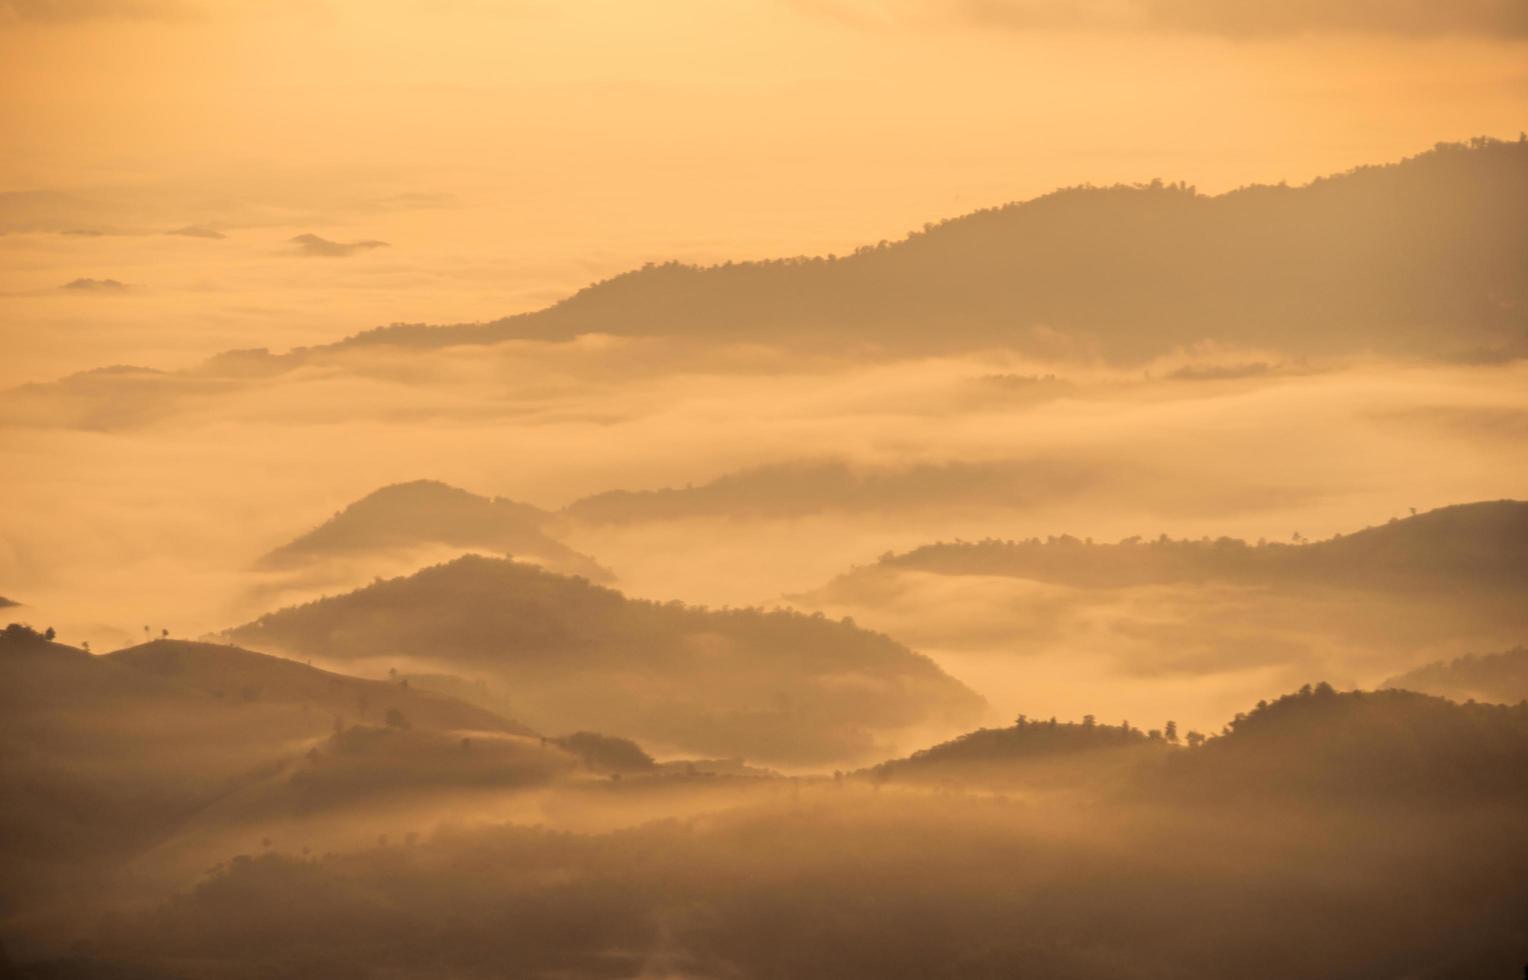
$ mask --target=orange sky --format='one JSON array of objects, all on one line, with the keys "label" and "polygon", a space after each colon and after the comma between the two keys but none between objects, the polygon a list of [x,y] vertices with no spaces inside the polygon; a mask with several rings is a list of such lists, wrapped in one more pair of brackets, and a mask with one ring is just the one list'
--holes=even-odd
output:
[{"label": "orange sky", "polygon": [[[224,348],[315,343],[385,321],[481,319],[542,305],[592,279],[652,258],[715,259],[844,250],[936,219],[1073,183],[1168,178],[1215,191],[1253,181],[1298,180],[1480,133],[1511,138],[1528,123],[1528,44],[1483,13],[1474,32],[1433,35],[1386,23],[1338,31],[1316,18],[1302,33],[1140,27],[1152,3],[925,3],[912,0],[664,0],[652,2],[241,0],[5,0],[0,18],[0,322],[9,350],[0,385],[121,361],[175,367]],[[384,240],[390,247],[334,261],[293,258],[287,239],[308,232],[338,241]],[[79,277],[117,279],[132,288],[112,297],[62,294],[58,287]],[[188,224],[219,229],[223,241],[163,235]],[[1494,0],[1473,0],[1458,9],[1495,10]]]}]

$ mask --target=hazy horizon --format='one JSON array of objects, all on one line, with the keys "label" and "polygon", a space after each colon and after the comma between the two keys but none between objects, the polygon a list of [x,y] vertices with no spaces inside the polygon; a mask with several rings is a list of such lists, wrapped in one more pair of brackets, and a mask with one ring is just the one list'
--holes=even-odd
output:
[{"label": "hazy horizon", "polygon": [[1528,964],[1528,453],[1528,9],[1518,0],[1404,3],[1237,0],[590,0],[0,0],[0,648],[0,975],[6,980],[338,978],[927,978],[1511,977]]}]

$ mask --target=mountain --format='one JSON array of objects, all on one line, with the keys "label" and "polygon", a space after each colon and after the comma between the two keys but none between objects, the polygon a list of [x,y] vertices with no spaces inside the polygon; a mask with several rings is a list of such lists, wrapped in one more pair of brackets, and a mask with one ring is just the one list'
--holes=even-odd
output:
[{"label": "mountain", "polygon": [[1475,700],[1503,704],[1516,704],[1528,700],[1528,647],[1521,646],[1507,651],[1484,655],[1467,655],[1445,662],[1441,661],[1428,664],[1387,680],[1383,687],[1416,691],[1450,698],[1459,701]]},{"label": "mountain", "polygon": [[422,480],[386,486],[354,502],[317,527],[266,554],[258,563],[259,568],[274,570],[299,568],[321,562],[438,547],[488,551],[535,560],[552,568],[604,582],[612,576],[591,559],[556,540],[546,529],[553,516],[538,508],[503,498],[487,498],[435,481]]},{"label": "mountain", "polygon": [[1132,360],[1205,339],[1298,352],[1521,353],[1528,324],[1528,240],[1519,217],[1528,210],[1528,143],[1481,139],[1444,145],[1392,165],[1363,167],[1301,186],[1254,186],[1211,197],[1179,183],[1076,188],[930,225],[901,241],[865,247],[850,256],[736,263],[703,268],[673,263],[649,266],[591,286],[551,308],[487,323],[440,327],[397,325],[356,335],[342,346],[387,344],[428,347],[522,338],[567,339],[579,334],[684,335],[732,340],[787,339],[810,342],[871,342],[893,347],[945,348],[985,344],[1092,353]]},{"label": "mountain", "polygon": [[347,594],[273,612],[228,633],[236,642],[292,655],[346,662],[406,658],[423,669],[490,678],[510,691],[521,715],[535,725],[620,732],[651,744],[705,754],[801,763],[860,757],[875,751],[877,739],[906,728],[973,717],[982,700],[926,659],[884,636],[819,617],[754,609],[714,610],[628,598],[613,590],[508,560],[469,556]]},{"label": "mountain", "polygon": [[3,596],[0,596],[0,608],[16,607],[22,604]]}]

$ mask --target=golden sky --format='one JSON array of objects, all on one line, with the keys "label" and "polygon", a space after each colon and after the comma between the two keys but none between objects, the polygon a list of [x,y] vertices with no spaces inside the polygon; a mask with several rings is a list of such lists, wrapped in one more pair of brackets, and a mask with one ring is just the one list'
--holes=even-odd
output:
[{"label": "golden sky", "polygon": [[[1181,178],[1212,192],[1251,182],[1295,181],[1478,134],[1512,137],[1528,122],[1528,62],[1520,4],[1488,0],[1437,6],[1364,2],[1264,5],[1237,0],[1081,2],[865,0],[500,0],[218,0],[8,0],[0,15],[0,325],[10,351],[0,383],[13,383],[119,361],[177,367],[224,348],[320,342],[383,322],[478,320],[543,305],[591,280],[652,258],[710,260],[846,250],[950,215],[1079,183]],[[315,261],[288,241],[304,233],[337,242],[386,241],[388,245]],[[81,278],[123,282],[110,297],[58,287]],[[222,239],[163,233],[188,228],[224,234]]]}]

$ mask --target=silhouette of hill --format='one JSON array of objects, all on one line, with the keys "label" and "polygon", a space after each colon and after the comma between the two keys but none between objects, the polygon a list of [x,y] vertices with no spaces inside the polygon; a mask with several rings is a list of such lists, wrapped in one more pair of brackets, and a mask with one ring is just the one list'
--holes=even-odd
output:
[{"label": "silhouette of hill", "polygon": [[1387,680],[1382,687],[1416,691],[1462,701],[1473,700],[1504,704],[1516,704],[1528,699],[1528,647],[1519,647],[1503,652],[1484,655],[1467,655],[1448,661],[1431,663]]},{"label": "silhouette of hill", "polygon": [[970,718],[982,700],[922,656],[882,636],[818,617],[753,609],[713,610],[627,598],[615,591],[507,560],[469,556],[344,595],[282,610],[230,631],[230,637],[251,646],[337,661],[404,657],[457,674],[489,677],[511,690],[521,716],[535,725],[623,732],[645,742],[695,752],[769,760],[814,761],[862,756],[874,750],[877,735],[946,719]]},{"label": "silhouette of hill", "polygon": [[730,473],[698,486],[641,491],[613,490],[577,500],[564,508],[564,516],[598,525],[695,517],[788,518],[828,512],[870,513],[879,511],[959,507],[1022,508],[1043,500],[1070,495],[1099,483],[1102,468],[1085,462],[1042,459],[912,465],[905,467],[859,467],[837,459],[812,459],[761,466]]},{"label": "silhouette of hill", "polygon": [[1163,773],[1165,791],[1224,801],[1279,801],[1285,805],[1314,801],[1348,803],[1380,797],[1444,808],[1470,802],[1528,802],[1528,711],[1528,703],[1512,706],[1458,703],[1418,692],[1397,690],[1338,692],[1322,683],[1259,705],[1256,709],[1232,720],[1223,734],[1180,756]]},{"label": "silhouette of hill", "polygon": [[883,558],[875,565],[849,572],[827,590],[851,590],[856,582],[886,570],[914,570],[949,575],[999,575],[1089,587],[1121,587],[1161,583],[1214,581],[1340,585],[1356,588],[1440,588],[1514,592],[1528,586],[1528,502],[1505,500],[1449,506],[1315,543],[1253,543],[1231,538],[1188,540],[1131,538],[1117,543],[1095,543],[1064,535],[1041,540],[940,543]]},{"label": "silhouette of hill", "polygon": [[851,256],[737,263],[701,268],[673,263],[645,267],[590,286],[549,309],[487,323],[440,327],[396,325],[353,336],[341,345],[393,344],[426,347],[527,338],[566,339],[579,334],[686,335],[732,339],[786,338],[815,342],[850,341],[925,348],[996,344],[1137,358],[1205,339],[1301,352],[1522,353],[1524,342],[1528,248],[1518,217],[1528,209],[1528,143],[1482,139],[1443,145],[1392,165],[1363,167],[1301,186],[1254,186],[1211,197],[1179,183],[1076,188],[926,226],[903,241],[861,248]]},{"label": "silhouette of hill", "polygon": [[249,651],[212,644],[161,640],[100,657],[47,640],[33,631],[13,626],[0,635],[0,770],[0,774],[26,804],[5,808],[0,817],[0,861],[21,876],[33,862],[90,859],[139,850],[173,834],[183,823],[222,798],[277,775],[301,750],[348,726],[401,718],[420,731],[450,733],[454,742],[463,730],[509,737],[532,735],[529,729],[473,706],[392,683],[349,677]]},{"label": "silhouette of hill", "polygon": [[317,527],[267,554],[257,564],[265,569],[288,569],[337,558],[434,546],[491,551],[536,560],[554,569],[602,581],[612,577],[606,569],[552,537],[546,529],[552,515],[535,507],[503,498],[487,498],[435,481],[423,480],[386,486],[353,503]]},{"label": "silhouette of hill", "polygon": [[1139,799],[1229,803],[1274,801],[1283,806],[1342,804],[1378,797],[1403,799],[1436,806],[1486,800],[1528,801],[1528,783],[1519,775],[1528,770],[1528,702],[1512,706],[1455,703],[1438,697],[1402,690],[1338,692],[1323,682],[1237,714],[1217,736],[1189,733],[1181,740],[1174,730],[1145,732],[1129,726],[1022,719],[1008,728],[978,730],[862,772],[877,781],[930,782],[979,785],[1016,784],[1032,789],[1063,781],[1125,791]]},{"label": "silhouette of hill", "polygon": [[1121,773],[1158,760],[1168,746],[1160,731],[1149,734],[1126,723],[1116,726],[1096,723],[1091,717],[1080,723],[1021,719],[1013,726],[997,729],[982,728],[907,756],[879,764],[861,773],[879,782],[930,782],[987,785],[1021,784],[1027,788],[1087,783],[1096,784],[1105,779],[1118,779]]},{"label": "silhouette of hill", "polygon": [[873,977],[1004,976],[1166,978],[1254,977],[1507,976],[1520,969],[1528,851],[1522,836],[1528,708],[1465,706],[1408,692],[1345,693],[1320,686],[1260,706],[1199,747],[1177,749],[1112,728],[1040,724],[969,736],[919,755],[921,765],[1047,757],[1079,767],[1114,743],[1137,753],[1134,773],[1095,797],[962,792],[958,783],[931,794],[854,780],[796,784],[787,799],[739,806],[697,822],[661,821],[612,834],[567,834],[541,827],[505,825],[445,834],[409,847],[382,846],[312,859],[285,853],[238,857],[160,907],[104,933],[92,955],[145,964],[195,963],[230,974],[326,975],[382,969],[461,975],[630,976],[658,963],[672,975]]},{"label": "silhouette of hill", "polygon": [[0,596],[0,608],[15,607],[19,606],[22,604],[3,596]]}]

